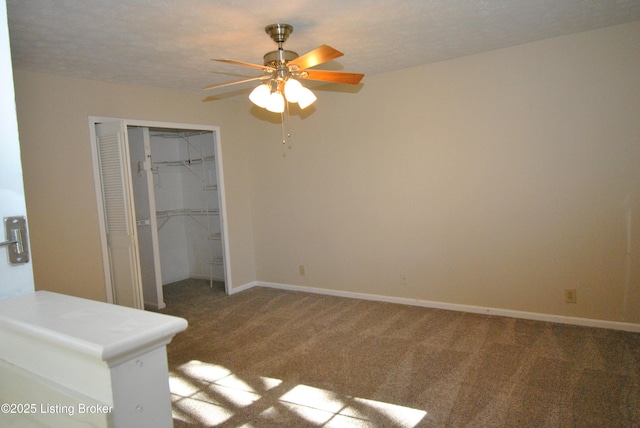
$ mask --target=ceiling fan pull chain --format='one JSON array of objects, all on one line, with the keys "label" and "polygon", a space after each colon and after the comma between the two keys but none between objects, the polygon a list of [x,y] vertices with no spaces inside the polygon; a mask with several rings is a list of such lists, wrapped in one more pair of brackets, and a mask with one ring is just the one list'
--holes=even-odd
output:
[{"label": "ceiling fan pull chain", "polygon": [[285,101],[285,110],[281,114],[282,143],[285,145],[290,137],[291,139],[290,124],[289,105]]}]

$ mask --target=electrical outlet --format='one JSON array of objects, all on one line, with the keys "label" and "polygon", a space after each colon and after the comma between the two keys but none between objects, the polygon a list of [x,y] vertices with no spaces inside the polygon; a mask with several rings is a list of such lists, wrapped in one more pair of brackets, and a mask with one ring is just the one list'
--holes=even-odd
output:
[{"label": "electrical outlet", "polygon": [[299,265],[299,275],[301,276],[305,276],[305,266],[303,265]]},{"label": "electrical outlet", "polygon": [[400,281],[401,285],[407,285],[408,283],[407,279],[407,275],[405,274],[401,274],[400,277]]},{"label": "electrical outlet", "polygon": [[577,303],[577,300],[576,289],[565,289],[564,291],[565,299],[565,303]]}]

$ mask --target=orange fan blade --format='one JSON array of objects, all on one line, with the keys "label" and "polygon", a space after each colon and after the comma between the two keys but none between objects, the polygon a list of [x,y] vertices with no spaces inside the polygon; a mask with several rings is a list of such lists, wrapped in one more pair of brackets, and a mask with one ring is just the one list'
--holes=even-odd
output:
[{"label": "orange fan blade", "polygon": [[289,62],[287,65],[292,65],[296,66],[301,70],[313,67],[317,65],[339,57],[344,54],[327,45],[323,45]]},{"label": "orange fan blade", "polygon": [[272,70],[272,68],[266,66],[255,64],[239,61],[224,59],[211,59],[214,61],[223,62],[231,64],[244,66],[258,69],[263,70]]},{"label": "orange fan blade", "polygon": [[356,73],[339,72],[322,70],[305,70],[304,73],[307,76],[302,77],[310,80],[325,81],[338,83],[353,84],[358,84],[364,76],[364,74]]},{"label": "orange fan blade", "polygon": [[257,77],[237,80],[219,84],[215,84],[209,85],[203,88],[203,90],[209,90],[227,86],[258,80],[265,80],[270,78],[270,76],[261,76]]}]

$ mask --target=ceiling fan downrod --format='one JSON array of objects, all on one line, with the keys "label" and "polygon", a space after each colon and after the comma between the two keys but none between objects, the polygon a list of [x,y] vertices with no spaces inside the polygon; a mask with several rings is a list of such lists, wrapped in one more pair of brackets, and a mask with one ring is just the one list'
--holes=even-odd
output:
[{"label": "ceiling fan downrod", "polygon": [[[271,80],[272,92],[274,90],[284,93],[284,82],[288,79],[290,72],[287,63],[299,57],[298,54],[292,51],[284,50],[283,45],[293,31],[293,26],[286,24],[273,24],[265,27],[265,31],[278,45],[277,51],[268,52],[264,57],[264,65],[275,69],[275,81]],[[291,136],[289,129],[289,113],[288,104],[285,102],[286,117],[284,110],[281,114],[282,142],[285,145],[287,141]]]}]

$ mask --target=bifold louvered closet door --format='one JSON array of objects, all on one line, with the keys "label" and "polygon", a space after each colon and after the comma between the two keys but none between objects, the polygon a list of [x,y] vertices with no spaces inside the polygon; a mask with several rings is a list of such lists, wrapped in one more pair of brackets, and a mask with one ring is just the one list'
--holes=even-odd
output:
[{"label": "bifold louvered closet door", "polygon": [[96,123],[96,140],[99,172],[102,190],[102,202],[104,213],[105,226],[113,303],[120,305],[143,309],[143,300],[140,286],[140,273],[133,201],[132,196],[130,171],[131,171],[128,152],[127,134],[123,122]]}]

